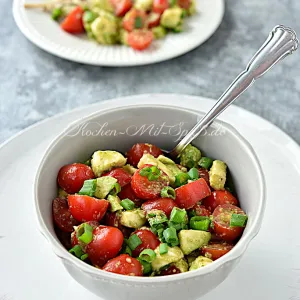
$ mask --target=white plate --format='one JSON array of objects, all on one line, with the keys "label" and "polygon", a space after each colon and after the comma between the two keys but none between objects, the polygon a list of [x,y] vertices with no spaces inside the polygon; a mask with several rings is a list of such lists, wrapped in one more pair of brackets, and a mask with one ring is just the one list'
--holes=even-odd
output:
[{"label": "white plate", "polygon": [[27,38],[39,47],[57,56],[70,60],[82,63],[105,66],[130,66],[150,64],[170,59],[183,54],[191,50],[205,42],[218,28],[222,20],[224,13],[224,0],[196,0],[197,6],[197,14],[187,19],[184,32],[180,34],[170,34],[164,39],[155,41],[147,50],[140,52],[125,46],[102,46],[86,39],[69,34],[61,30],[57,23],[53,21],[49,15],[39,10],[25,10],[23,6],[25,1],[30,2],[41,2],[44,0],[14,0],[13,9],[14,18],[19,28]]},{"label": "white plate", "polygon": [[[69,276],[47,242],[39,232],[33,209],[33,182],[39,161],[50,141],[72,121],[100,109],[109,108],[137,103],[168,104],[207,111],[212,105],[213,101],[205,98],[176,95],[144,95],[113,100],[82,108],[44,121],[22,132],[0,147],[0,206],[1,210],[0,243],[0,300],[67,300],[97,300],[98,298],[82,287]],[[267,206],[262,228],[259,235],[255,238],[238,266],[223,284],[201,299],[206,300],[228,299],[233,300],[261,300],[265,299],[278,300],[300,300],[300,255],[299,214],[300,208],[299,193],[300,171],[300,150],[297,144],[275,126],[245,110],[232,106],[222,115],[222,119],[234,125],[252,144],[261,162],[265,173],[267,185]]]}]

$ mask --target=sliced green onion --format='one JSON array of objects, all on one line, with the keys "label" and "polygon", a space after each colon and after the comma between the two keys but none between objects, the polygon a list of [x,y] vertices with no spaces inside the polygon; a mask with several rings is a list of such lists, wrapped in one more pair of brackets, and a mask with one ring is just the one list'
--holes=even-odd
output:
[{"label": "sliced green onion", "polygon": [[115,196],[121,191],[121,187],[119,183],[115,183],[112,187],[111,192],[110,190],[109,194]]},{"label": "sliced green onion", "polygon": [[194,168],[191,168],[188,173],[189,176],[191,180],[197,180],[199,178],[199,174],[198,169]]},{"label": "sliced green onion", "polygon": [[51,16],[53,20],[57,21],[63,14],[63,12],[62,8],[54,8],[52,11],[52,12]]},{"label": "sliced green onion", "polygon": [[188,217],[191,218],[195,216],[196,216],[196,212],[193,208],[192,210],[189,210],[188,213]]},{"label": "sliced green onion", "polygon": [[91,159],[89,159],[84,162],[82,163],[89,166],[91,166]]},{"label": "sliced green onion", "polygon": [[159,210],[158,210],[154,213],[153,213],[150,212],[151,217],[154,214],[154,216],[149,218],[149,213],[147,216],[148,221],[151,227],[156,225],[164,223],[168,221],[168,219],[164,212]]},{"label": "sliced green onion", "polygon": [[141,264],[143,268],[143,274],[146,275],[150,274],[152,271],[152,267],[151,263],[148,262],[140,259],[141,258],[137,258],[138,260]]},{"label": "sliced green onion", "polygon": [[83,185],[79,192],[77,193],[80,195],[94,196],[96,189],[97,184],[97,180],[96,179],[92,179],[90,180],[85,180]]},{"label": "sliced green onion", "polygon": [[98,15],[91,11],[88,10],[84,12],[83,17],[83,22],[86,23],[92,23],[98,16]]},{"label": "sliced green onion", "polygon": [[248,218],[247,215],[239,214],[232,214],[231,216],[230,223],[230,227],[245,227],[246,223]]},{"label": "sliced green onion", "polygon": [[186,9],[182,9],[182,11],[181,18],[185,18],[188,14],[188,11]]},{"label": "sliced green onion", "polygon": [[151,249],[145,249],[140,253],[139,257],[141,260],[146,261],[150,263],[156,258],[156,253]]},{"label": "sliced green onion", "polygon": [[88,258],[88,254],[85,254],[80,257],[81,260],[86,260],[84,259]]},{"label": "sliced green onion", "polygon": [[186,173],[182,173],[184,172],[177,174],[175,177],[175,181],[174,185],[177,187],[179,187],[187,183],[187,182],[190,178],[188,174]]},{"label": "sliced green onion", "polygon": [[178,245],[179,243],[178,237],[177,236],[176,229],[171,227],[172,228],[168,228],[164,230],[163,234],[164,238],[169,245],[174,246]]},{"label": "sliced green onion", "polygon": [[162,241],[163,239],[163,234],[164,228],[160,228],[157,230],[157,234],[160,240]]},{"label": "sliced green onion", "polygon": [[209,217],[199,216],[195,216],[190,219],[190,228],[192,229],[199,230],[208,231],[208,230],[210,226],[211,221]]},{"label": "sliced green onion", "polygon": [[135,19],[135,28],[137,29],[142,28],[143,24],[142,19],[140,16],[137,16]]},{"label": "sliced green onion", "polygon": [[171,212],[170,217],[170,221],[174,223],[186,223],[187,219],[187,213],[185,209],[181,209],[176,207],[174,207]]},{"label": "sliced green onion", "polygon": [[150,167],[146,167],[140,170],[139,174],[144,177],[147,177],[149,181],[153,181],[158,179],[161,174],[161,172],[156,166],[152,166]]},{"label": "sliced green onion", "polygon": [[199,162],[198,165],[203,168],[207,169],[211,169],[209,168],[211,167],[213,163],[213,159],[208,157],[202,157]]},{"label": "sliced green onion", "polygon": [[140,238],[135,234],[134,234],[132,235],[131,235],[127,241],[127,243],[131,250],[135,250],[138,246],[142,244],[142,242]]},{"label": "sliced green onion", "polygon": [[174,189],[171,187],[168,186],[164,187],[161,191],[161,197],[165,198],[169,198],[174,199],[176,198],[176,194]]},{"label": "sliced green onion", "polygon": [[127,210],[131,210],[134,209],[135,205],[135,203],[129,199],[127,198],[128,199],[123,199],[120,203],[120,204],[123,208]]},{"label": "sliced green onion", "polygon": [[176,0],[169,0],[169,3],[170,7],[174,7],[172,6],[176,5]]},{"label": "sliced green onion", "polygon": [[168,245],[166,243],[162,243],[161,245],[160,243],[159,249],[159,253],[162,255],[168,253]]},{"label": "sliced green onion", "polygon": [[127,246],[125,242],[123,249],[122,250],[123,255],[124,254],[127,254],[131,256],[132,256],[132,251],[128,245]]},{"label": "sliced green onion", "polygon": [[188,227],[186,223],[175,223],[170,221],[168,222],[168,226],[169,228],[173,228],[177,231],[185,229],[188,229]]},{"label": "sliced green onion", "polygon": [[78,240],[79,240],[85,244],[89,244],[93,239],[93,227],[91,226],[87,223],[83,223],[80,227],[77,233]]},{"label": "sliced green onion", "polygon": [[80,258],[85,254],[80,245],[76,245],[68,251],[70,252],[70,253],[75,255],[78,258]]}]

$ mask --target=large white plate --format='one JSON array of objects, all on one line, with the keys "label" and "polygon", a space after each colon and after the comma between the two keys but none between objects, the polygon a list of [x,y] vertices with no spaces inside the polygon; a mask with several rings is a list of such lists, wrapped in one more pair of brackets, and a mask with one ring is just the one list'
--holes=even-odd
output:
[{"label": "large white plate", "polygon": [[224,12],[224,0],[196,0],[198,13],[186,21],[186,25],[184,33],[178,34],[170,34],[164,39],[155,41],[147,50],[140,52],[124,46],[102,46],[92,42],[87,39],[68,34],[61,30],[56,22],[52,21],[49,15],[38,10],[25,10],[23,6],[25,1],[30,2],[40,2],[44,0],[14,0],[13,7],[13,12],[15,20],[19,28],[27,38],[39,47],[57,56],[77,62],[95,65],[110,66],[129,66],[150,64],[170,59],[183,54],[195,48],[207,40],[216,30],[219,26],[222,20]]},{"label": "large white plate", "polygon": [[[69,276],[59,259],[55,255],[47,242],[39,232],[33,208],[33,182],[39,161],[51,140],[71,122],[78,118],[98,110],[137,103],[169,104],[206,111],[212,106],[213,101],[205,98],[176,95],[143,95],[109,101],[79,109],[44,121],[15,136],[0,148],[0,206],[1,210],[0,243],[0,300],[67,300],[97,300],[98,298],[82,287]],[[262,228],[259,234],[251,244],[237,268],[218,288],[202,298],[202,300],[216,300],[220,299],[237,300],[261,300],[265,299],[280,300],[300,300],[300,255],[299,214],[300,208],[299,193],[300,171],[300,150],[297,144],[276,127],[259,117],[232,105],[222,116],[222,119],[234,125],[252,144],[260,159],[265,173],[267,185],[267,205]]]}]

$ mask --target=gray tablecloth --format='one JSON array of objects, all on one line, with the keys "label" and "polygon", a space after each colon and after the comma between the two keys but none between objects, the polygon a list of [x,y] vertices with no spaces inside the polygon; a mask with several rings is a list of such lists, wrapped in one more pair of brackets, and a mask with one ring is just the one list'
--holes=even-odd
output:
[{"label": "gray tablecloth", "polygon": [[[270,30],[278,23],[293,27],[300,35],[300,0],[227,0],[225,17],[222,24],[214,36],[201,46],[187,54],[169,61],[149,66],[121,68],[95,67],[69,62],[53,56],[34,46],[20,33],[12,17],[11,8],[12,0],[2,0],[0,14],[1,23],[0,34],[0,143],[22,129],[40,120],[80,106],[124,95],[156,92],[166,92],[199,95],[217,98],[243,68],[265,39]],[[261,79],[238,100],[236,104],[264,117],[280,127],[300,143],[300,50],[275,68]]]}]

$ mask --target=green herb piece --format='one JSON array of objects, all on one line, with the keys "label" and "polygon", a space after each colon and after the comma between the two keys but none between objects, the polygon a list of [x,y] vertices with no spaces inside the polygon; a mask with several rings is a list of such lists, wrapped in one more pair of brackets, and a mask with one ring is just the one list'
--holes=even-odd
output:
[{"label": "green herb piece", "polygon": [[179,187],[187,183],[190,178],[188,174],[183,172],[178,174],[175,177],[175,184],[174,182],[175,187]]},{"label": "green herb piece", "polygon": [[177,236],[176,229],[171,227],[172,228],[168,228],[164,230],[163,234],[165,241],[169,244],[167,245],[175,246],[179,244],[179,241]]},{"label": "green herb piece", "polygon": [[165,243],[161,243],[159,247],[159,253],[162,255],[168,253],[168,245]]},{"label": "green herb piece", "polygon": [[85,244],[89,244],[93,239],[93,227],[91,226],[87,223],[83,223],[79,228],[77,234],[78,240],[84,243]]},{"label": "green herb piece", "polygon": [[156,253],[151,249],[145,249],[140,253],[139,257],[141,260],[146,261],[150,263],[156,258]]},{"label": "green herb piece", "polygon": [[128,238],[127,243],[131,250],[135,250],[138,246],[142,244],[142,242],[140,238],[135,234],[132,235]]},{"label": "green herb piece", "polygon": [[203,168],[207,169],[211,169],[209,168],[211,167],[213,163],[213,159],[208,157],[202,157],[199,162],[198,165]]},{"label": "green herb piece", "polygon": [[170,198],[174,200],[176,198],[176,194],[174,189],[171,187],[168,186],[164,187],[161,191],[161,197],[164,198]]},{"label": "green herb piece", "polygon": [[195,180],[199,179],[199,173],[197,168],[191,168],[188,173],[189,176],[191,180]]},{"label": "green herb piece", "polygon": [[120,203],[120,204],[123,208],[127,210],[131,210],[135,208],[135,203],[129,199],[127,198],[125,199],[123,199]]},{"label": "green herb piece", "polygon": [[211,221],[209,217],[199,216],[195,216],[190,219],[190,228],[192,229],[199,230],[208,231],[208,230],[210,226]]},{"label": "green herb piece", "polygon": [[247,215],[237,214],[232,214],[231,216],[230,223],[230,227],[245,227],[246,225],[247,219],[248,219]]},{"label": "green herb piece", "polygon": [[94,196],[96,189],[97,185],[97,181],[96,179],[92,179],[90,180],[85,180],[83,185],[79,192],[77,193],[80,195]]}]

